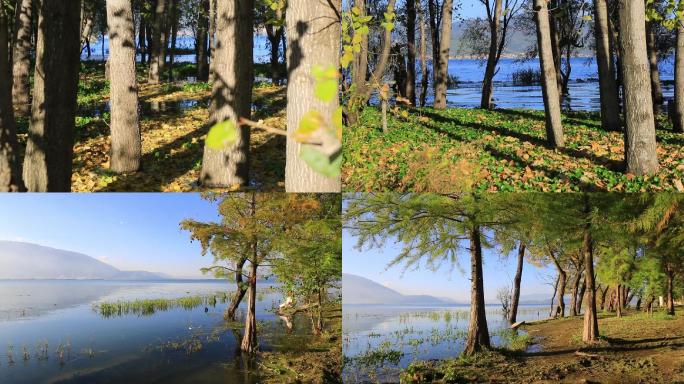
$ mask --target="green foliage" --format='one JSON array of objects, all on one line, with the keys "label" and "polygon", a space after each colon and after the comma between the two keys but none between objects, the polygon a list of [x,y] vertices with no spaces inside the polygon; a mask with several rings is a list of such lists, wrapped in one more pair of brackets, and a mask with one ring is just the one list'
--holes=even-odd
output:
[{"label": "green foliage", "polygon": [[567,138],[567,149],[559,150],[548,147],[546,143],[543,112],[522,110],[501,110],[489,111],[455,108],[440,111],[429,109],[396,110],[389,117],[389,133],[382,133],[381,113],[375,108],[365,108],[358,124],[345,131],[342,181],[346,191],[408,191],[449,193],[473,189],[480,192],[523,192],[530,191],[553,192],[590,191],[637,192],[675,190],[678,181],[684,180],[684,153],[680,148],[684,135],[669,132],[669,124],[660,121],[661,127],[657,132],[661,169],[655,176],[637,176],[622,173],[624,138],[622,133],[602,131],[599,114],[577,112],[567,113],[562,116]]},{"label": "green foliage", "polygon": [[234,146],[239,138],[240,133],[235,123],[231,120],[227,120],[213,126],[208,133],[206,141],[206,145],[210,148],[218,150],[225,148]]}]

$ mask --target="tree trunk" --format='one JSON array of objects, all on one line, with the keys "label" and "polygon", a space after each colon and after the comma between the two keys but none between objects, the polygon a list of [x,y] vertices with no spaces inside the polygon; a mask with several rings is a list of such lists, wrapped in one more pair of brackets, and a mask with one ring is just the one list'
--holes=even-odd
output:
[{"label": "tree trunk", "polygon": [[320,288],[317,292],[317,302],[318,306],[315,313],[316,313],[316,320],[314,326],[314,332],[316,335],[320,335],[322,333],[323,329],[322,306],[322,296]]},{"label": "tree trunk", "polygon": [[177,4],[178,0],[170,0],[170,11],[169,15],[170,27],[170,36],[171,44],[169,54],[169,73],[168,77],[170,82],[175,82],[174,71],[174,67],[177,44],[178,24],[179,22]]},{"label": "tree trunk", "polygon": [[226,310],[224,317],[227,321],[228,320],[234,321],[236,312],[239,306],[247,291],[247,288],[244,287],[243,278],[243,268],[248,258],[241,258],[236,264],[235,273],[236,291],[233,296],[230,305]]},{"label": "tree trunk", "polygon": [[147,43],[146,45],[147,38],[146,33],[147,29],[146,16],[142,12],[142,4],[141,9],[139,29],[138,40],[138,44],[140,52],[141,60],[141,64],[147,64]]},{"label": "tree trunk", "polygon": [[655,120],[653,114],[653,108],[646,43],[645,18],[644,1],[620,0],[619,4],[621,55],[624,87],[625,119],[625,160],[627,173],[638,175],[648,175],[656,173],[659,167],[656,150]]},{"label": "tree trunk", "polygon": [[81,13],[82,11],[81,17],[82,23],[81,21],[80,44],[80,53],[83,49],[88,43],[92,33],[95,14],[95,1],[90,0],[86,0],[82,2]]},{"label": "tree trunk", "polygon": [[675,85],[674,90],[675,94],[674,101],[673,128],[675,132],[684,133],[684,26],[681,20],[677,24],[677,43],[675,53]]},{"label": "tree trunk", "polygon": [[470,233],[471,273],[471,300],[470,319],[467,338],[464,353],[467,357],[490,347],[490,341],[486,317],[484,294],[482,258],[481,239],[480,226],[475,224]]},{"label": "tree trunk", "polygon": [[197,45],[196,49],[197,59],[197,75],[198,81],[208,81],[209,75],[208,48],[209,10],[209,0],[202,0],[200,4],[200,10],[197,31]]},{"label": "tree trunk", "polygon": [[[606,296],[609,290],[609,286],[606,286],[602,291],[601,289],[600,304],[600,308],[602,311],[606,308],[605,307]],[[586,279],[585,281],[585,288],[586,286]]]},{"label": "tree trunk", "polygon": [[412,105],[416,105],[416,38],[416,4],[414,0],[406,0],[406,12],[407,54],[407,75],[405,93],[406,97]]},{"label": "tree trunk", "polygon": [[[256,308],[257,266],[254,260],[251,261],[251,271],[249,277],[248,300],[247,313],[245,323],[245,328],[240,350],[249,354],[252,354],[256,352],[258,348],[257,335]],[[220,19],[222,16],[221,8],[229,2],[220,2],[218,9]]]},{"label": "tree trunk", "polygon": [[[267,36],[270,44],[270,61],[271,77],[273,85],[279,85],[281,81],[279,57],[279,51],[281,36],[284,30],[282,26],[276,26],[270,23],[266,25]],[[282,18],[282,11],[278,10],[275,18],[279,20]]]},{"label": "tree trunk", "polygon": [[653,302],[655,301],[655,297],[652,295],[651,295],[648,302],[647,303],[646,308],[646,312],[650,315],[652,315]]},{"label": "tree trunk", "polygon": [[[367,85],[366,85],[368,74],[368,48],[369,46],[368,35],[361,35],[359,43],[359,51],[355,56],[352,62],[351,74],[354,91],[348,103],[349,109],[348,113],[349,123],[352,125],[358,121],[361,108],[365,105],[365,97]],[[354,6],[359,9],[359,17],[365,17],[367,12],[365,0],[354,0]]]},{"label": "tree trunk", "polygon": [[[341,20],[340,21],[341,0],[290,0],[286,14],[287,36],[288,40],[287,49],[289,78],[288,83],[287,125],[288,129],[286,167],[286,192],[339,192],[341,188],[340,177],[329,178],[311,169],[300,156],[303,145],[295,140],[293,134],[298,128],[302,117],[311,110],[319,111],[328,126],[333,126],[332,117],[339,106],[339,100],[336,96],[331,102],[324,102],[315,96],[315,82],[311,75],[312,68],[317,65],[326,68],[338,68],[340,55]],[[302,29],[302,25],[308,26]]]},{"label": "tree trunk", "polygon": [[453,0],[444,0],[442,7],[441,26],[440,30],[439,53],[438,59],[439,63],[438,69],[435,73],[435,94],[434,109],[445,109],[447,104],[446,100],[448,85],[448,68],[450,52],[452,24]]},{"label": "tree trunk", "polygon": [[548,0],[534,0],[534,8],[536,17],[537,29],[537,37],[539,49],[540,65],[542,69],[542,82],[543,98],[545,107],[547,139],[550,145],[560,148],[564,147],[564,142],[563,129],[561,121],[560,97],[558,87],[558,81],[555,68],[550,37],[549,17],[547,8]]},{"label": "tree trunk", "polygon": [[581,314],[581,309],[583,305],[585,295],[586,291],[586,281],[587,280],[583,279],[581,281],[581,285],[576,303],[576,311],[578,315]]},{"label": "tree trunk", "polygon": [[216,42],[217,39],[216,34],[217,26],[216,28],[217,0],[210,0],[209,19],[209,81],[213,83],[214,81],[214,71],[215,65],[214,65]]},{"label": "tree trunk", "polygon": [[426,101],[429,78],[427,62],[427,28],[424,9],[420,0],[415,0],[418,11],[418,15],[420,28],[420,45],[421,77],[421,87],[419,99],[419,104],[421,108],[426,106]]},{"label": "tree trunk", "polygon": [[577,304],[579,292],[579,286],[582,275],[582,271],[579,267],[575,274],[572,284],[570,310],[571,308],[571,316],[577,316],[578,313],[577,308]]},{"label": "tree trunk", "polygon": [[560,279],[560,274],[556,277],[556,281],[554,287],[553,294],[550,303],[550,308],[549,317],[553,317],[554,315],[554,311],[556,307],[554,305],[555,299],[557,295],[558,287]]},{"label": "tree trunk", "polygon": [[31,107],[30,100],[30,86],[29,81],[31,42],[32,8],[32,0],[22,0],[17,2],[17,8],[15,16],[14,39],[12,59],[13,61],[13,73],[12,100],[14,107],[19,115],[28,115]]},{"label": "tree trunk", "polygon": [[554,263],[559,274],[559,281],[557,287],[557,304],[553,316],[558,318],[558,316],[563,317],[565,316],[565,307],[564,298],[567,281],[567,275],[566,273],[553,255],[552,254],[552,259]]},{"label": "tree trunk", "polygon": [[675,316],[674,297],[674,271],[672,267],[668,267],[666,273],[667,271],[667,314],[671,316]]},{"label": "tree trunk", "polygon": [[520,289],[523,267],[526,248],[525,244],[521,242],[518,249],[517,262],[516,273],[514,278],[513,287],[513,291],[511,301],[511,309],[509,317],[509,323],[512,324],[516,323],[517,319],[517,312],[519,304]]},{"label": "tree trunk", "polygon": [[8,34],[9,18],[4,7],[0,6],[0,192],[19,192],[24,190],[19,163],[18,145],[16,133],[16,127],[12,103],[12,92],[11,85],[12,83],[10,67]]},{"label": "tree trunk", "polygon": [[107,20],[109,32],[110,50],[109,61],[112,81],[110,85],[111,105],[111,170],[117,173],[135,172],[140,169],[141,153],[141,138],[138,117],[138,98],[135,62],[136,51],[135,46],[135,26],[133,20],[133,14],[130,0],[107,0]]},{"label": "tree trunk", "polygon": [[[250,148],[250,128],[239,125],[239,118],[251,118],[252,91],[254,74],[253,57],[244,53],[253,51],[253,10],[254,0],[241,0],[237,1],[222,1],[218,3],[217,14],[217,44],[215,50],[214,82],[212,93],[212,125],[230,120],[238,127],[240,134],[236,144],[230,148],[222,149],[215,149],[205,146],[200,182],[205,187],[228,187],[245,185],[249,182]],[[220,42],[233,42],[229,44]]]},{"label": "tree trunk", "polygon": [[440,37],[438,28],[439,24],[438,21],[439,17],[437,7],[436,0],[427,0],[428,10],[428,18],[431,37],[432,59],[432,73],[433,87],[435,89],[439,72],[440,61],[439,59],[440,53]]},{"label": "tree trunk", "polygon": [[80,25],[80,1],[43,0],[40,6],[32,114],[24,164],[24,180],[29,191],[36,192],[69,192],[71,188],[72,166],[80,51],[80,37],[78,25]]},{"label": "tree trunk", "polygon": [[502,4],[503,0],[494,0],[495,2],[494,14],[490,18],[489,22],[490,28],[490,44],[487,63],[483,83],[481,102],[481,109],[491,109],[492,107],[493,79],[495,75],[498,59],[499,35],[501,13],[502,15]]},{"label": "tree trunk", "polygon": [[[594,342],[598,340],[599,335],[597,311],[596,310],[596,296],[593,254],[593,242],[590,231],[591,225],[588,221],[585,225],[582,248],[584,258],[584,262],[586,287],[586,301],[583,332],[583,342]],[[585,193],[584,198],[584,210],[585,216],[588,220],[590,214],[589,197]]]},{"label": "tree trunk", "polygon": [[594,32],[596,40],[596,55],[599,74],[599,79],[601,106],[602,128],[607,131],[620,131],[621,129],[618,89],[615,76],[615,70],[611,44],[609,25],[609,15],[606,0],[594,0],[594,16],[595,20],[594,27]]},{"label": "tree trunk", "polygon": [[654,108],[654,114],[659,113],[664,100],[660,77],[659,73],[657,52],[653,22],[647,21],[645,26],[646,30],[646,39],[648,56],[652,94],[652,100]]},{"label": "tree trunk", "polygon": [[[549,30],[551,49],[558,92],[559,102],[562,103],[563,97],[563,81],[561,67],[562,56],[559,31],[557,21],[553,14],[548,11]],[[557,1],[552,2],[555,4],[548,5],[553,0],[545,0],[547,5],[547,9],[557,9],[558,7]]]},{"label": "tree trunk", "polygon": [[623,293],[622,288],[620,284],[618,284],[616,288],[617,296],[617,303],[616,307],[617,311],[617,317],[620,318],[622,317],[622,299]]},{"label": "tree trunk", "polygon": [[166,40],[166,28],[165,24],[166,12],[166,2],[169,0],[156,0],[154,16],[152,41],[149,72],[149,83],[154,84],[159,84],[165,68],[166,56],[166,48],[165,44]]},{"label": "tree trunk", "polygon": [[[380,90],[384,85],[382,85],[382,80],[389,60],[392,47],[392,30],[385,29],[382,45],[382,49],[380,53],[371,77],[372,86],[370,88],[366,88],[366,92],[361,101],[362,104],[366,104],[370,97],[374,89]],[[388,0],[387,12],[394,12],[395,10],[396,0]]]}]

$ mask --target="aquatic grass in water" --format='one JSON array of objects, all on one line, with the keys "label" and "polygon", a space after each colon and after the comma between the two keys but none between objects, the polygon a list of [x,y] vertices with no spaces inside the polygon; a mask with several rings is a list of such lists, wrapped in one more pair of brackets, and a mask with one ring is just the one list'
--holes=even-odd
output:
[{"label": "aquatic grass in water", "polygon": [[105,318],[130,315],[146,316],[150,316],[159,311],[166,311],[177,308],[182,308],[186,310],[191,310],[203,305],[214,307],[218,301],[215,294],[210,296],[196,296],[184,297],[173,299],[142,299],[130,301],[104,302],[93,305],[93,310],[100,313]]}]

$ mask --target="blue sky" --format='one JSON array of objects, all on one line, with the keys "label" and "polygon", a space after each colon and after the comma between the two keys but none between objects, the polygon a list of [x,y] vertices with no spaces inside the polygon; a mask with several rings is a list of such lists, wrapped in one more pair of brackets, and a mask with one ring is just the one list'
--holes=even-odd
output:
[{"label": "blue sky", "polygon": [[[345,230],[343,234],[343,272],[365,277],[405,294],[426,294],[439,297],[447,297],[466,302],[470,301],[470,263],[469,254],[465,252],[459,257],[459,267],[453,269],[447,265],[442,266],[438,271],[433,272],[425,268],[403,272],[403,265],[398,265],[386,270],[387,265],[400,251],[401,245],[388,242],[382,249],[360,250],[356,248],[357,240],[350,232]],[[502,286],[510,285],[515,274],[516,262],[516,254],[512,253],[508,258],[502,257],[494,250],[487,248],[484,252],[484,273],[485,297],[487,302],[497,302],[496,297],[497,290]],[[553,288],[545,284],[545,279],[548,275],[555,277],[553,270],[548,268],[538,268],[526,262],[523,268],[521,295],[551,294]]]},{"label": "blue sky", "polygon": [[[475,18],[479,17],[482,18],[486,17],[486,11],[484,5],[478,0],[461,0],[460,2],[461,6],[454,15],[454,20],[456,17],[469,18]],[[346,9],[351,0],[343,0],[343,8]],[[398,0],[398,7],[403,7],[404,3],[404,0]]]},{"label": "blue sky", "polygon": [[205,221],[218,219],[215,207],[197,194],[165,194],[0,194],[0,240],[24,241],[86,254],[123,270],[142,270],[165,273],[177,277],[203,277],[198,269],[212,262],[211,256],[201,256],[199,243],[190,243],[188,232],[179,230],[179,221],[189,218]]}]

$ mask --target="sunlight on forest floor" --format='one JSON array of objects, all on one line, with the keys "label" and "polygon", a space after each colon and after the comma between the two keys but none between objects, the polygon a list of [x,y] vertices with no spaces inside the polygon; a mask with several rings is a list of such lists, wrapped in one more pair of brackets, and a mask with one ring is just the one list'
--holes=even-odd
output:
[{"label": "sunlight on forest floor", "polygon": [[[151,85],[144,82],[144,76],[139,75],[140,119],[143,155],[141,171],[133,174],[118,175],[109,171],[110,152],[109,121],[109,91],[102,65],[82,71],[79,87],[79,110],[76,121],[76,136],[74,150],[74,172],[72,178],[72,191],[77,192],[114,191],[147,191],[184,192],[198,190],[197,182],[199,178],[205,138],[208,131],[209,107],[211,88],[207,83],[178,82],[169,84]],[[250,186],[266,190],[284,190],[285,138],[261,131],[253,131],[251,143],[252,167],[250,173]],[[253,93],[254,120],[262,120],[272,127],[285,129],[285,87],[255,86]],[[27,119],[19,119],[20,141],[25,146]]]},{"label": "sunlight on forest floor", "polygon": [[513,352],[501,350],[484,353],[475,357],[415,363],[404,371],[403,378],[426,379],[443,379],[447,376],[477,382],[561,383],[591,382],[611,383],[615,382],[630,383],[646,382],[661,383],[681,382],[684,378],[684,308],[678,307],[676,317],[666,316],[664,312],[656,312],[652,316],[630,310],[621,318],[617,318],[613,312],[600,314],[599,323],[601,341],[593,345],[584,344],[581,340],[583,316],[528,323],[522,327],[538,342],[531,352]]},{"label": "sunlight on forest floor", "polygon": [[563,121],[566,138],[566,148],[559,150],[548,147],[545,138],[544,111],[510,110],[485,111],[478,109],[451,108],[441,111],[430,109],[396,110],[389,114],[389,133],[382,133],[380,113],[374,108],[366,108],[360,123],[346,131],[344,142],[345,149],[342,180],[346,191],[388,191],[449,192],[471,189],[482,192],[511,191],[528,191],[561,192],[582,190],[624,192],[655,191],[684,189],[681,183],[684,179],[684,135],[673,133],[663,114],[659,117],[658,144],[657,148],[661,169],[657,176],[641,177],[623,174],[624,141],[622,132],[607,132],[601,129],[600,118],[596,113],[576,112],[564,114]]}]

